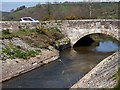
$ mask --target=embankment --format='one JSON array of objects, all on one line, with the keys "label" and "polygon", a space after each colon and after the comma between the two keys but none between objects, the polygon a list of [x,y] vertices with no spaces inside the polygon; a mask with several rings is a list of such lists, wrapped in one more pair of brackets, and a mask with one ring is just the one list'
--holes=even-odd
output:
[{"label": "embankment", "polygon": [[[0,22],[0,23],[2,26],[1,28],[2,32],[2,36],[0,37],[0,41],[2,50],[2,54],[0,56],[2,59],[0,61],[2,64],[2,77],[0,80],[0,82],[3,81],[7,80],[24,73],[34,69],[48,63],[53,61],[59,58],[59,50],[62,49],[66,48],[71,45],[68,44],[70,44],[70,40],[61,33],[59,29],[55,28],[47,28],[40,25],[42,24],[26,23],[21,23],[21,24],[18,22]],[[36,54],[39,53],[39,55]]]},{"label": "embankment", "polygon": [[3,63],[2,64],[2,79],[0,81],[5,81],[10,79],[16,76],[20,75],[24,73],[32,70],[36,68],[46,64],[55,60],[59,58],[59,51],[55,50],[57,49],[52,48],[51,50],[42,50],[41,54],[36,56],[36,57],[31,58],[27,60],[11,59],[5,61],[7,62]]},{"label": "embankment", "polygon": [[97,65],[88,73],[81,79],[69,89],[72,90],[74,88],[114,88],[116,85],[118,80],[113,77],[117,72],[118,71],[119,63],[120,63],[119,60],[119,56],[120,52],[117,52],[115,53],[110,56],[106,58]]}]

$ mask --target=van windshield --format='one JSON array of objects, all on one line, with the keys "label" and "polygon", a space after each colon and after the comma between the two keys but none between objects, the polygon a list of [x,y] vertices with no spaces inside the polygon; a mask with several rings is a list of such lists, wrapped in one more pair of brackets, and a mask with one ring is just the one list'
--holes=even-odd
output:
[{"label": "van windshield", "polygon": [[23,18],[23,20],[28,21],[34,21],[32,19],[28,18]]}]

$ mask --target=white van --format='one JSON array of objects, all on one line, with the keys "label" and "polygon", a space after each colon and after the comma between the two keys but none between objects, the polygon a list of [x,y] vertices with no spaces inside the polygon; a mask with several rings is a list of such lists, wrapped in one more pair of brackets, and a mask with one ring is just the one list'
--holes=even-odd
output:
[{"label": "white van", "polygon": [[26,22],[33,23],[39,23],[39,21],[34,19],[30,17],[22,17],[20,20],[21,23],[28,23]]}]

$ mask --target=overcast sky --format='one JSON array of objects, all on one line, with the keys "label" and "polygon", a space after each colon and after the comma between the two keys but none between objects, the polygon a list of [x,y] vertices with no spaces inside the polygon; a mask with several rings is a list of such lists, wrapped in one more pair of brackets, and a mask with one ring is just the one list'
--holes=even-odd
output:
[{"label": "overcast sky", "polygon": [[[83,2],[83,1],[92,1],[93,2],[95,1],[95,2],[99,2],[102,1],[102,2],[106,2],[106,1],[109,2],[110,1],[110,2],[117,2],[120,1],[120,0],[0,0],[0,2],[2,2],[2,7],[0,8],[0,11],[7,11],[8,12],[11,11],[11,9],[16,9],[18,7],[23,5],[25,5],[26,7],[32,7],[32,6],[35,6],[37,3],[45,3],[45,2],[65,2],[65,1],[69,1],[69,2]],[[1,5],[0,6],[1,6]]]},{"label": "overcast sky", "polygon": [[73,2],[86,1],[120,1],[120,0],[0,0],[3,2],[49,2],[47,1],[52,2],[63,2],[68,1]]}]

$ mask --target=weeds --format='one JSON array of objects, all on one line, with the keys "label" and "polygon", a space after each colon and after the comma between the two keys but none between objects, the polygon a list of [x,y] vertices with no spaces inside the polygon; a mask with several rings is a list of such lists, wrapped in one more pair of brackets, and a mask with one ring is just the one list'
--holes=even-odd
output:
[{"label": "weeds", "polygon": [[120,69],[119,67],[118,71],[114,76],[118,81],[118,82],[115,88],[113,89],[116,90],[120,90]]},{"label": "weeds", "polygon": [[3,49],[3,53],[9,56],[9,58],[14,59],[14,58],[18,58],[27,59],[31,57],[34,57],[40,53],[38,51],[30,50],[26,50],[26,51],[21,49],[21,47],[19,46],[11,48],[10,47],[4,48]]}]

